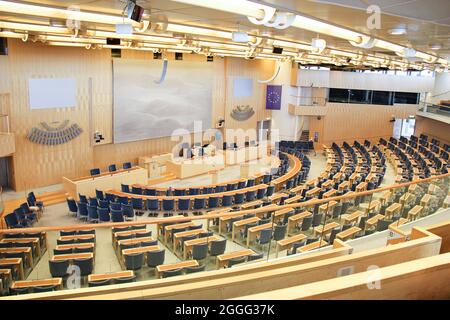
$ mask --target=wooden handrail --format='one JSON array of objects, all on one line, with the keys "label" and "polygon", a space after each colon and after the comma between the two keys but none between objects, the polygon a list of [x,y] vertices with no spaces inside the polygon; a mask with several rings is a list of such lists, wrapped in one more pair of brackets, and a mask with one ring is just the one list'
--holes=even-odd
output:
[{"label": "wooden handrail", "polygon": [[[332,197],[324,199],[313,199],[305,202],[283,205],[274,205],[269,207],[262,207],[255,209],[244,210],[231,212],[219,213],[214,213],[214,211],[202,216],[177,217],[162,218],[143,220],[132,222],[105,223],[97,224],[79,224],[64,226],[55,226],[49,227],[9,229],[0,230],[0,234],[9,233],[20,233],[33,232],[54,231],[80,229],[104,228],[119,227],[148,224],[157,224],[175,222],[186,222],[190,221],[212,219],[236,215],[237,213],[242,214],[270,212],[286,208],[293,208],[310,207],[318,204],[322,204],[334,201],[341,201],[357,197],[369,195],[389,190],[393,190],[403,188],[415,184],[424,183],[450,177],[450,173],[448,173],[432,177],[403,183],[367,191],[357,192],[351,192],[351,194],[347,195]],[[219,208],[217,211],[221,211]]]}]

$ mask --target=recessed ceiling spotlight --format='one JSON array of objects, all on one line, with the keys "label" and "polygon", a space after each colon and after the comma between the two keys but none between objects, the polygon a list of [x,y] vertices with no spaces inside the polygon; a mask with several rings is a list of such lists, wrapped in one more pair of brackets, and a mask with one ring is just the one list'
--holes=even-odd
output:
[{"label": "recessed ceiling spotlight", "polygon": [[441,45],[438,43],[432,43],[434,44],[430,44],[429,47],[431,50],[437,50],[441,49]]},{"label": "recessed ceiling spotlight", "polygon": [[394,35],[403,35],[407,33],[407,29],[405,25],[400,25],[395,28],[388,30],[389,34]]}]

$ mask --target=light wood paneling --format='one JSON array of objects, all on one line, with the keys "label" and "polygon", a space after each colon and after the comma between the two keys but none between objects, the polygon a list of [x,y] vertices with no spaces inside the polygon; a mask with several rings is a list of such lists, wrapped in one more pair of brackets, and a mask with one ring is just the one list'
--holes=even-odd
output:
[{"label": "light wood paneling", "polygon": [[[121,164],[128,161],[136,163],[139,156],[157,154],[169,152],[178,141],[171,141],[169,137],[112,145],[113,131],[112,59],[110,50],[87,50],[83,48],[65,47],[52,47],[37,43],[25,43],[19,40],[10,40],[9,45],[9,56],[0,57],[0,68],[7,73],[0,80],[0,93],[10,93],[11,114],[11,130],[16,135],[16,151],[13,162],[14,182],[16,190],[26,190],[36,187],[60,183],[63,176],[72,177],[85,176],[90,168],[97,167],[104,169],[111,163]],[[255,83],[259,79],[268,77],[273,71],[273,61],[214,58],[214,72],[212,128],[219,117],[226,117],[225,113],[227,86],[226,78],[230,75],[239,75],[252,78]],[[28,79],[39,77],[74,77],[77,82],[77,106],[73,108],[35,110],[31,111],[28,104]],[[66,144],[55,146],[48,146],[32,143],[26,137],[29,130],[43,121],[47,122],[62,121],[66,119],[76,122],[84,131],[80,136]],[[253,102],[256,113],[255,119],[249,122],[234,123],[226,120],[225,128],[256,128],[256,121],[270,116],[270,111],[265,110],[265,90],[263,85],[256,84]],[[153,59],[153,53],[130,50],[122,50],[122,59]],[[182,59],[187,60],[206,61],[206,56],[185,54]],[[92,139],[96,129],[106,137],[101,143],[95,144]],[[174,59],[174,53],[167,53],[167,59]]]},{"label": "light wood paneling", "polygon": [[356,104],[326,103],[327,112],[325,117],[310,117],[310,138],[314,138],[314,132],[319,132],[319,141],[315,146],[320,148],[324,144],[331,144],[332,142],[341,143],[345,141],[363,140],[366,139],[373,141],[377,141],[380,137],[386,138],[391,136],[393,132],[393,122],[390,122],[393,116],[397,118],[408,118],[408,116],[415,113],[416,105],[397,105],[393,106],[375,105]]},{"label": "light wood paneling", "polygon": [[429,139],[435,138],[441,141],[441,145],[445,143],[450,145],[450,125],[443,122],[423,117],[419,116],[416,116],[416,120],[415,135],[419,137],[421,133],[429,136]]}]

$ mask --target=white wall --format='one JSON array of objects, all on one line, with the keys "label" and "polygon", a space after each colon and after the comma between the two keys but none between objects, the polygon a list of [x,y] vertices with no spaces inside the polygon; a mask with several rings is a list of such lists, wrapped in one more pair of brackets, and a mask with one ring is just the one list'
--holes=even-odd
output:
[{"label": "white wall", "polygon": [[281,65],[280,71],[277,77],[271,84],[278,85],[283,85],[282,91],[281,110],[272,110],[272,129],[278,129],[279,133],[280,139],[285,140],[297,140],[298,121],[298,117],[289,114],[288,109],[288,105],[292,98],[293,90],[289,84],[291,77],[291,62],[282,62]]},{"label": "white wall", "polygon": [[450,72],[446,72],[442,73],[436,73],[435,82],[433,90],[430,99],[432,103],[438,103],[442,100],[450,100]]}]

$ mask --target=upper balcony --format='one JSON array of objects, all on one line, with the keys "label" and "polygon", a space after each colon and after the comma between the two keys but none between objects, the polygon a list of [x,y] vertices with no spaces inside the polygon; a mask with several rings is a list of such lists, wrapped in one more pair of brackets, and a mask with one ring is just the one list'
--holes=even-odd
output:
[{"label": "upper balcony", "polygon": [[441,104],[433,104],[424,102],[420,102],[419,108],[416,114],[425,117],[435,120],[450,124],[450,107],[449,102],[441,102]]},{"label": "upper balcony", "polygon": [[326,103],[326,99],[323,97],[296,97],[296,104],[289,104],[288,110],[291,115],[300,116],[325,116],[327,112],[327,108],[325,107]]}]

